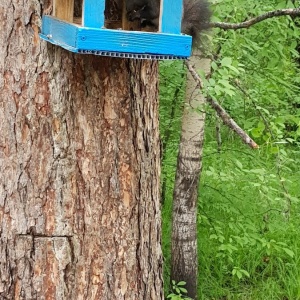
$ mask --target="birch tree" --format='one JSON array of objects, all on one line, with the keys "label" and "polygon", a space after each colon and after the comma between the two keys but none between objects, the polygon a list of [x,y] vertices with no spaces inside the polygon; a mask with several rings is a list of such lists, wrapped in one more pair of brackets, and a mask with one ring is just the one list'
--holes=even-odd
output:
[{"label": "birch tree", "polygon": [[[203,143],[204,136],[205,116],[204,109],[205,99],[200,90],[197,82],[193,79],[192,75],[188,73],[185,99],[185,103],[182,120],[181,137],[177,162],[176,175],[174,187],[172,218],[172,246],[171,279],[177,281],[185,281],[189,296],[196,300],[197,297],[198,264],[197,245],[197,210],[198,188],[201,170]],[[201,68],[208,74],[210,71],[210,60],[201,58],[200,54],[196,51],[190,60],[197,70]]]}]

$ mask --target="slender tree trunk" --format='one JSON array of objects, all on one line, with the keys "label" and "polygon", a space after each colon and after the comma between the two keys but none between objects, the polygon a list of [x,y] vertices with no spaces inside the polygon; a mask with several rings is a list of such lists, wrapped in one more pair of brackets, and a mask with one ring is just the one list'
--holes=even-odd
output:
[{"label": "slender tree trunk", "polygon": [[[204,108],[205,100],[199,88],[188,71],[187,79],[186,98],[186,105],[183,113],[181,138],[177,163],[177,167],[173,198],[172,227],[172,256],[171,279],[177,281],[186,281],[186,287],[188,291],[188,296],[194,299],[197,298],[198,261],[197,250],[197,208],[198,186],[201,171],[202,149],[203,144],[205,119]],[[210,60],[206,59],[201,59],[199,55],[194,54],[191,59],[197,70],[202,68],[207,74],[210,70]]]},{"label": "slender tree trunk", "polygon": [[26,1],[8,0],[0,3],[0,218],[0,299],[55,299],[59,300],[102,299],[162,299],[162,260],[160,240],[161,228],[159,194],[159,178],[160,168],[157,89],[157,62],[151,62],[76,55],[41,41],[38,36],[43,1],[33,0]]}]

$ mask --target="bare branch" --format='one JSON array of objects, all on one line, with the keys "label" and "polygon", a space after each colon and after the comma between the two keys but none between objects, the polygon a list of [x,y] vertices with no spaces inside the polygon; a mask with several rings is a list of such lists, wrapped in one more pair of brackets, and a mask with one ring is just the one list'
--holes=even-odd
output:
[{"label": "bare branch", "polygon": [[291,16],[300,16],[300,8],[294,8],[296,9],[289,8],[291,9],[284,9],[272,11],[268,12],[257,17],[251,19],[244,22],[238,23],[213,22],[209,23],[209,27],[215,28],[230,29],[235,29],[233,30],[244,28],[248,28],[253,25],[266,19],[275,17],[288,15]]},{"label": "bare branch", "polygon": [[[209,97],[208,96],[207,101],[213,109],[217,112],[218,116],[222,119],[223,123],[233,130],[233,131],[239,135],[243,142],[252,148],[256,149],[260,147],[248,136],[246,132],[241,129],[238,125],[222,107],[221,105],[214,100]],[[196,82],[197,82],[200,89],[204,88],[203,87],[203,83],[200,77],[194,69],[190,62],[186,59],[185,63],[189,71],[193,77]]]}]

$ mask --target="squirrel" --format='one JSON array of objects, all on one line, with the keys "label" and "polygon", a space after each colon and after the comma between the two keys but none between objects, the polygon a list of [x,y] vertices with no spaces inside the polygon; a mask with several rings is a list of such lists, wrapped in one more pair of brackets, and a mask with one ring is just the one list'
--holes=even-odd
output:
[{"label": "squirrel", "polygon": [[[200,38],[200,33],[204,30],[209,28],[208,24],[211,17],[211,13],[210,9],[209,4],[206,0],[183,0],[183,14],[181,28],[182,33],[184,33],[193,36],[193,44],[198,43]],[[159,17],[160,11],[160,0],[125,0],[126,7],[127,13],[127,17],[129,21],[133,21],[139,19],[142,26],[149,25],[158,28]]]}]

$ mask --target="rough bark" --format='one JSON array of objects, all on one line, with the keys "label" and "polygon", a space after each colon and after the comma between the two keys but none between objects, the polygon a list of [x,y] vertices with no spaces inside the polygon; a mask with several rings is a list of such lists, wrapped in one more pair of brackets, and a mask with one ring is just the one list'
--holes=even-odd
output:
[{"label": "rough bark", "polygon": [[0,3],[0,228],[0,299],[89,299],[162,299],[162,259],[160,243],[161,224],[160,219],[159,188],[160,157],[159,150],[157,88],[157,62],[125,60],[90,56],[76,55],[41,41],[38,35],[44,1],[33,1],[7,0]]},{"label": "rough bark", "polygon": [[[201,91],[189,72],[187,75],[186,100],[186,104],[183,113],[181,138],[178,157],[173,199],[172,222],[172,244],[171,279],[177,281],[185,281],[189,297],[196,299],[197,295],[198,264],[197,245],[197,208],[198,186],[201,171],[202,151],[204,132],[205,117],[204,110],[205,99],[201,93]],[[194,64],[196,69],[203,69],[207,74],[210,70],[210,60],[206,59],[201,59],[199,55],[194,54],[191,59],[191,63]]]}]

